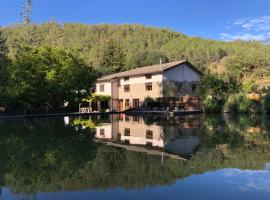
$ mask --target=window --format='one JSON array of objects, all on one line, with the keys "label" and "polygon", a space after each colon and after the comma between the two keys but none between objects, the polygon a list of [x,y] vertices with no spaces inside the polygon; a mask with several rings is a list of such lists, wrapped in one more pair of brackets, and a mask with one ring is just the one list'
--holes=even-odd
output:
[{"label": "window", "polygon": [[130,103],[129,99],[126,99],[125,102],[125,109],[129,109],[130,107]]},{"label": "window", "polygon": [[124,85],[124,92],[130,92],[130,85]]},{"label": "window", "polygon": [[152,79],[152,74],[147,74],[145,75],[146,79]]},{"label": "window", "polygon": [[153,131],[149,130],[146,130],[146,139],[153,139]]},{"label": "window", "polygon": [[105,135],[105,130],[104,129],[100,129],[100,135],[103,136]]},{"label": "window", "polygon": [[124,136],[130,136],[130,129],[129,128],[125,128],[124,131]]},{"label": "window", "polygon": [[104,92],[104,85],[102,85],[104,84],[100,85],[100,92]]},{"label": "window", "polygon": [[146,83],[146,91],[152,91],[152,83]]},{"label": "window", "polygon": [[128,82],[129,81],[129,77],[124,77],[124,82]]}]

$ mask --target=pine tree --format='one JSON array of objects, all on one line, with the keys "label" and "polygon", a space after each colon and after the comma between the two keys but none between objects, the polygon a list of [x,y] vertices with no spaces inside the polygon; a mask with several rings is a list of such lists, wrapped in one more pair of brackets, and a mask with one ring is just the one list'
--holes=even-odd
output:
[{"label": "pine tree", "polygon": [[120,44],[120,43],[117,42],[111,39],[107,44],[103,53],[103,56],[101,62],[101,66],[105,72],[105,73],[118,72],[124,70],[125,62],[125,54]]},{"label": "pine tree", "polygon": [[32,0],[25,0],[25,4],[23,8],[23,13],[21,14],[23,19],[22,18],[21,30],[20,34],[18,37],[17,44],[19,49],[20,49],[26,46],[38,46],[40,43],[40,37],[38,33],[37,34],[37,29],[36,25],[32,23],[31,17],[32,9],[33,3],[32,5]]},{"label": "pine tree", "polygon": [[32,0],[26,0],[25,3],[24,7],[23,8],[23,14],[22,12],[23,18],[23,24],[27,26],[29,26],[31,23],[31,19],[30,15],[31,17],[32,7]]}]

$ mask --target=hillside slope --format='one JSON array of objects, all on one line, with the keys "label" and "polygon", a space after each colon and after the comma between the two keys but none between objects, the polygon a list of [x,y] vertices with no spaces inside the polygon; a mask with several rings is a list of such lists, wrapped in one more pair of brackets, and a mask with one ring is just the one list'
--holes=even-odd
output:
[{"label": "hillside slope", "polygon": [[[243,77],[242,72],[246,74],[252,73],[255,68],[270,69],[270,46],[257,42],[242,42],[244,41],[226,42],[199,38],[189,37],[180,33],[165,29],[150,27],[134,24],[130,25],[126,24],[120,25],[108,25],[104,24],[98,25],[70,24],[58,24],[54,22],[50,22],[39,25],[33,25],[34,37],[38,41],[38,45],[47,45],[54,46],[75,51],[82,57],[87,64],[91,64],[97,69],[102,71],[102,60],[109,42],[112,40],[119,44],[125,55],[123,60],[124,64],[124,69],[134,68],[146,65],[156,64],[161,56],[166,61],[173,61],[183,59],[188,59],[201,70],[210,70],[212,72],[222,72],[239,70],[236,72]],[[16,44],[18,41],[18,34],[20,34],[22,28],[19,24],[2,28],[7,38],[7,43],[10,50],[11,57],[16,53]]]}]

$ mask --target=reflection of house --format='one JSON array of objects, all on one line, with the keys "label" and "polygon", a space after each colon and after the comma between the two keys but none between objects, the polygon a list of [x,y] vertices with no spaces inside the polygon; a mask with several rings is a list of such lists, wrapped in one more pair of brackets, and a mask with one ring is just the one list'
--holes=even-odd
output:
[{"label": "reflection of house", "polygon": [[125,115],[125,121],[119,121],[119,134],[121,142],[138,145],[147,145],[152,146],[159,147],[163,148],[164,146],[163,134],[164,134],[161,126],[155,125],[145,125],[143,121],[143,118],[136,116],[129,116]]},{"label": "reflection of house", "polygon": [[201,77],[201,73],[187,61],[183,59],[183,61],[174,62],[163,64],[138,68],[102,77],[96,82],[96,95],[107,95],[111,97],[111,99],[108,103],[98,102],[99,106],[96,107],[100,108],[102,103],[102,105],[106,105],[112,110],[122,111],[127,109],[141,106],[144,100],[148,97],[155,99],[161,99],[167,97],[181,97],[185,95],[195,95],[198,91],[198,83]]},{"label": "reflection of house", "polygon": [[109,139],[107,138],[111,139],[112,137],[112,124],[110,123],[103,123],[99,125],[96,128],[96,133],[95,137],[99,139]]},{"label": "reflection of house", "polygon": [[200,120],[197,118],[193,118],[189,116],[183,117],[178,125],[163,124],[146,124],[144,117],[123,115],[121,116],[118,115],[118,119],[112,119],[111,123],[102,123],[96,127],[96,138],[114,142],[128,145],[145,146],[158,148],[162,149],[166,152],[179,155],[186,156],[190,156],[199,144],[199,140],[198,135],[200,131]]}]

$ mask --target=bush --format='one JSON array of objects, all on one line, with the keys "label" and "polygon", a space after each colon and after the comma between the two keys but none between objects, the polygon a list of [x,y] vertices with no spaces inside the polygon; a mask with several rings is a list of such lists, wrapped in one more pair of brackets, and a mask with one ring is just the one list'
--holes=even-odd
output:
[{"label": "bush", "polygon": [[205,100],[204,101],[204,108],[206,112],[220,112],[221,110],[221,102],[217,99],[211,96],[207,96]]},{"label": "bush", "polygon": [[231,95],[227,98],[225,103],[224,106],[224,110],[228,111],[226,112],[237,111],[237,96],[238,95],[234,94],[232,95]]},{"label": "bush", "polygon": [[266,114],[270,115],[270,93],[269,91],[263,99],[262,102],[262,112]]},{"label": "bush", "polygon": [[254,101],[253,100],[249,100],[246,96],[247,95],[241,94],[240,93],[237,97],[237,102],[236,100],[237,106],[237,111],[240,113],[256,113],[260,112],[260,109],[258,109],[259,105]]},{"label": "bush", "polygon": [[256,103],[256,101],[248,99],[244,93],[239,93],[241,94],[234,94],[229,96],[226,100],[226,101],[224,105],[224,110],[228,112],[249,113],[259,113],[260,111],[260,107],[259,103]]},{"label": "bush", "polygon": [[160,107],[161,105],[159,101],[152,99],[154,98],[147,97],[144,101],[144,106],[152,108],[153,107]]}]

